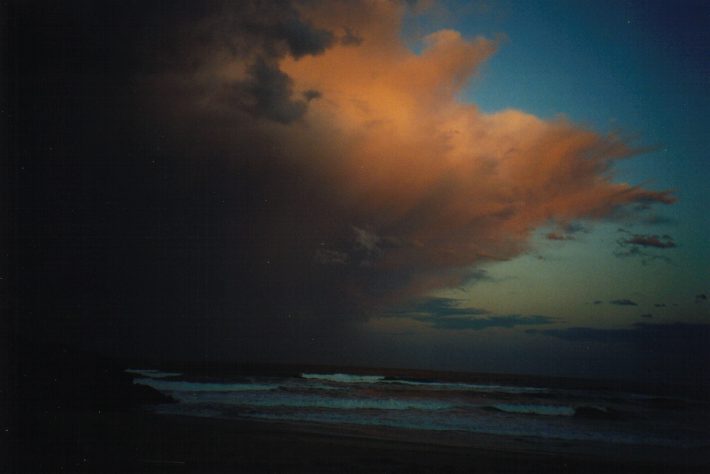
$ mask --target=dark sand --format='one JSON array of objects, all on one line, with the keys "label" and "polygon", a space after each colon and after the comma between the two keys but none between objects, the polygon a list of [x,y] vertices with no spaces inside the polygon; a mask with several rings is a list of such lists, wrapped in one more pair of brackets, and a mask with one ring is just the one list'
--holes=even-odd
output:
[{"label": "dark sand", "polygon": [[497,436],[350,426],[293,424],[156,415],[149,412],[149,404],[170,402],[169,398],[150,388],[132,383],[132,377],[123,371],[124,367],[108,359],[66,347],[23,343],[12,373],[8,403],[0,405],[0,472],[25,473],[73,472],[128,473],[213,473],[217,472],[330,473],[494,472],[499,473],[649,473],[710,472],[710,451],[637,447],[622,445],[537,440]]},{"label": "dark sand", "polygon": [[505,437],[465,435],[351,427],[326,428],[315,426],[156,415],[139,411],[109,412],[65,410],[33,413],[24,420],[22,432],[11,438],[10,472],[155,472],[175,473],[198,472],[290,472],[309,473],[372,472],[385,473],[436,472],[502,472],[525,473],[548,472],[599,473],[709,472],[708,454],[694,450],[643,449],[624,446],[578,444],[561,442],[541,443]]}]

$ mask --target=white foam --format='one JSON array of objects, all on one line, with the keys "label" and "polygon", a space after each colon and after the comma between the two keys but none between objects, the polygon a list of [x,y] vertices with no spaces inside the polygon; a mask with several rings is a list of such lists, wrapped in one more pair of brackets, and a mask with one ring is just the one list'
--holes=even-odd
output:
[{"label": "white foam", "polygon": [[340,383],[369,383],[371,384],[383,381],[386,377],[378,375],[359,375],[338,373],[332,374],[302,373],[301,377],[305,379],[314,379]]}]

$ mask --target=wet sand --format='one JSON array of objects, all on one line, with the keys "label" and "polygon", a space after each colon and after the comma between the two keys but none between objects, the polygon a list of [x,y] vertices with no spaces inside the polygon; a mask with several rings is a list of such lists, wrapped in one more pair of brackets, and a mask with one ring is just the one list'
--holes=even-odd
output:
[{"label": "wet sand", "polygon": [[134,410],[124,412],[68,411],[38,412],[27,415],[18,436],[12,437],[10,472],[81,472],[212,473],[241,472],[352,473],[356,472],[397,473],[423,472],[522,473],[550,472],[603,473],[709,472],[708,454],[699,450],[645,448],[614,445],[555,442],[535,442],[521,438],[352,427],[325,427],[321,426],[157,415]]}]

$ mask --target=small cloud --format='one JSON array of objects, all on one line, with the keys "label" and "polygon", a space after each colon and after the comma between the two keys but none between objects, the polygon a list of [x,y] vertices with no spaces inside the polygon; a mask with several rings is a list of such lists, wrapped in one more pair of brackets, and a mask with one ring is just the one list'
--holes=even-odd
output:
[{"label": "small cloud", "polygon": [[644,314],[641,314],[641,317],[644,318],[652,318],[653,316],[652,314],[648,313]]},{"label": "small cloud", "polygon": [[597,305],[603,304],[603,301],[599,300],[595,300],[592,304]]},{"label": "small cloud", "polygon": [[653,305],[655,306],[653,307],[661,308],[666,307],[666,304],[664,303],[657,303]]},{"label": "small cloud", "polygon": [[706,294],[699,294],[695,296],[695,302],[698,303],[706,302],[707,300],[708,299]]},{"label": "small cloud", "polygon": [[662,249],[673,248],[677,246],[671,236],[665,235],[661,236],[653,235],[641,235],[637,234],[623,241],[624,243],[644,247],[652,247]]},{"label": "small cloud", "polygon": [[670,259],[666,256],[647,252],[648,249],[662,250],[664,251],[676,247],[677,245],[672,237],[668,235],[654,235],[634,234],[624,229],[620,229],[617,231],[627,234],[629,237],[617,240],[618,249],[613,254],[618,257],[641,257],[644,265],[653,260],[662,260],[670,263]]},{"label": "small cloud", "polygon": [[620,306],[637,306],[637,303],[629,299],[615,299],[617,300],[612,300],[608,303]]}]

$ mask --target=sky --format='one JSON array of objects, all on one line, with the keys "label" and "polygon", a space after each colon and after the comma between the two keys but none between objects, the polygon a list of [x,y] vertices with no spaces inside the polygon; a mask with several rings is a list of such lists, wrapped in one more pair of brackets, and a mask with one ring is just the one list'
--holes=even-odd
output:
[{"label": "sky", "polygon": [[302,363],[709,382],[710,335],[707,162],[709,6],[704,2],[424,1],[304,1],[195,2],[10,2],[7,13],[8,85],[2,113],[9,126],[11,223],[8,279],[16,340],[60,341],[113,355],[162,359]]}]

